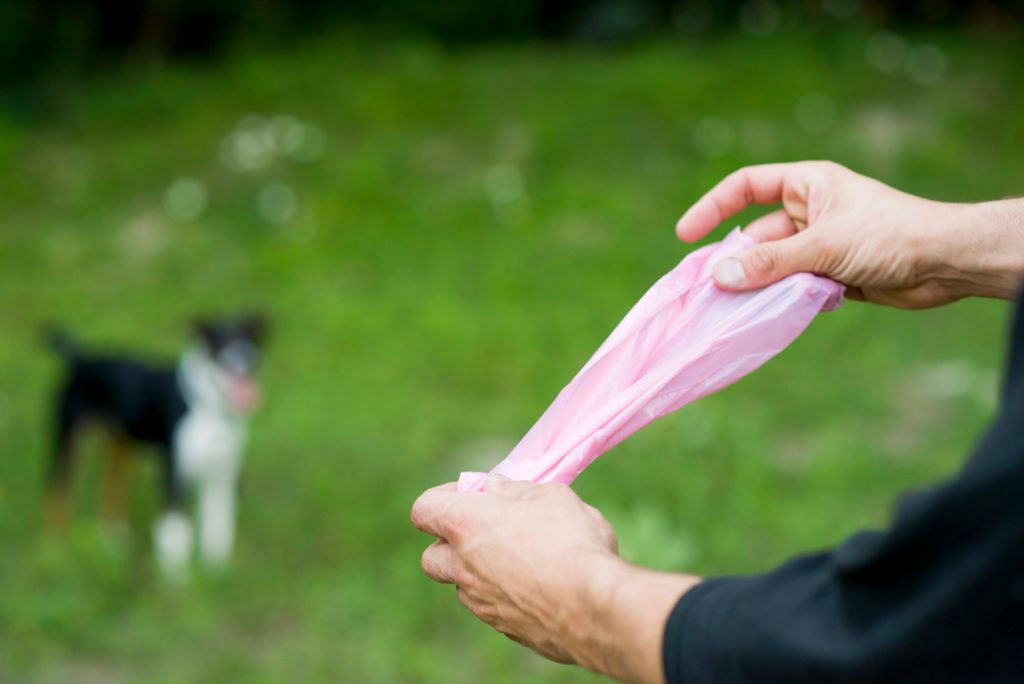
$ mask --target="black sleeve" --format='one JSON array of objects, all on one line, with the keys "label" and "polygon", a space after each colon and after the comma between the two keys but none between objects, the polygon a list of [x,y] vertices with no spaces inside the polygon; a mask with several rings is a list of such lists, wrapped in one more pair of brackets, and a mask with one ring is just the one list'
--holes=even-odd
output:
[{"label": "black sleeve", "polygon": [[1000,414],[959,475],[948,484],[903,498],[888,532],[860,532],[835,550],[795,559],[770,572],[755,576],[710,579],[686,593],[671,613],[664,633],[663,658],[667,682],[1024,682],[1024,376],[1024,318],[1019,310]]}]

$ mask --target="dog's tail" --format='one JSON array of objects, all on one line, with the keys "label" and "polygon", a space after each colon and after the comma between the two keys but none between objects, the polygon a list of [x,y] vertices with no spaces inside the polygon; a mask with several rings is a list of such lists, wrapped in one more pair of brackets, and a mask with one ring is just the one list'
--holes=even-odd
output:
[{"label": "dog's tail", "polygon": [[65,330],[53,324],[41,325],[41,333],[44,340],[48,347],[56,354],[69,363],[73,363],[79,359],[81,355],[80,348],[71,335]]}]

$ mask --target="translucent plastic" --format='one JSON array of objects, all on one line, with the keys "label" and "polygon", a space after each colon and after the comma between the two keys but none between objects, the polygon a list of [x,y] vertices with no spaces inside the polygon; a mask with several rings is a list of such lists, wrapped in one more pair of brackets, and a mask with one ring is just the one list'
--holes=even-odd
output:
[{"label": "translucent plastic", "polygon": [[[592,461],[649,422],[728,385],[753,371],[790,344],[821,311],[834,309],[842,303],[843,285],[811,274],[796,274],[760,290],[734,294],[718,289],[710,272],[719,259],[746,250],[753,242],[736,229],[723,240],[691,253],[643,296],[515,448],[492,471],[520,481],[571,483]],[[467,472],[460,475],[459,491],[480,490],[487,473]]]}]

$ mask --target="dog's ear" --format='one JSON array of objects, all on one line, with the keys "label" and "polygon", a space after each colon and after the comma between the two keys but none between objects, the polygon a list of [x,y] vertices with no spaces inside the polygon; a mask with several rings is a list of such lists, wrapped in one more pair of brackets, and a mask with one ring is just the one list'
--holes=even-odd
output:
[{"label": "dog's ear", "polygon": [[219,338],[217,326],[209,319],[204,317],[194,317],[189,323],[192,334],[206,346],[209,350],[215,350],[218,344]]},{"label": "dog's ear", "polygon": [[252,312],[242,317],[239,323],[239,330],[256,344],[261,345],[263,344],[269,331],[269,320],[266,314],[262,312]]}]

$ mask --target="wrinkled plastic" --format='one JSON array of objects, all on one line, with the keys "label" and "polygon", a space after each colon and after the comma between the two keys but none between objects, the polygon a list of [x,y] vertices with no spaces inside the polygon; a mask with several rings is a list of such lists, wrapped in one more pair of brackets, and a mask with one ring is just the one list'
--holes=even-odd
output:
[{"label": "wrinkled plastic", "polygon": [[[842,303],[843,285],[808,273],[795,274],[760,290],[741,293],[724,292],[715,285],[711,272],[715,262],[749,248],[754,242],[736,229],[721,241],[696,250],[658,281],[639,301],[509,455],[491,471],[518,480],[570,483],[596,458],[651,421],[730,384],[753,371],[790,344],[821,311],[834,309]],[[458,481],[459,491],[481,490],[487,473],[465,472]]]}]

